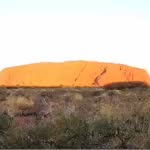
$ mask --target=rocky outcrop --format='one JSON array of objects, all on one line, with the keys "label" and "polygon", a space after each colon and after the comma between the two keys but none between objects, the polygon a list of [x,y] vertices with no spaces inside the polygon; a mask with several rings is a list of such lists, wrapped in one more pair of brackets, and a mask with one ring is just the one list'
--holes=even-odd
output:
[{"label": "rocky outcrop", "polygon": [[102,87],[106,85],[118,83],[133,83],[131,82],[138,83],[143,83],[146,85],[150,85],[150,79],[148,74],[145,70],[120,64],[104,63],[85,61],[77,61],[73,62],[53,63],[39,63],[20,66],[7,68],[1,71],[0,76],[0,86],[9,87]]}]

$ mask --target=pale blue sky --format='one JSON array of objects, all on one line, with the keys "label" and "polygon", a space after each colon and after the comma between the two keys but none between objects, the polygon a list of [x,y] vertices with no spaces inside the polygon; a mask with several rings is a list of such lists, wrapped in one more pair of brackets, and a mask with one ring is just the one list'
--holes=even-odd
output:
[{"label": "pale blue sky", "polygon": [[3,15],[9,15],[16,14],[14,15],[21,14],[47,14],[45,15],[52,14],[85,14],[106,15],[137,15],[135,14],[149,16],[150,14],[150,1],[148,0],[0,0],[0,14]]},{"label": "pale blue sky", "polygon": [[92,60],[106,62],[121,63],[146,69],[150,72],[150,63],[149,59],[150,47],[150,0],[0,0],[0,69],[10,66],[32,63],[39,62],[44,62],[74,60]]}]

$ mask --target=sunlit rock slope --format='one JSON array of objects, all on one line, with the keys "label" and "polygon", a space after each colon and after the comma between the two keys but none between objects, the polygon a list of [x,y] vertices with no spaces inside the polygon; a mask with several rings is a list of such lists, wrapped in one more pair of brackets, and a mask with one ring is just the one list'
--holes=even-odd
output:
[{"label": "sunlit rock slope", "polygon": [[1,71],[0,76],[0,86],[11,87],[102,87],[110,84],[121,83],[126,83],[124,82],[130,83],[134,82],[135,83],[144,83],[145,85],[149,85],[150,83],[150,79],[148,74],[145,70],[128,66],[119,64],[105,63],[86,61],[67,61],[69,62],[55,63],[38,63],[20,66],[7,68]]}]

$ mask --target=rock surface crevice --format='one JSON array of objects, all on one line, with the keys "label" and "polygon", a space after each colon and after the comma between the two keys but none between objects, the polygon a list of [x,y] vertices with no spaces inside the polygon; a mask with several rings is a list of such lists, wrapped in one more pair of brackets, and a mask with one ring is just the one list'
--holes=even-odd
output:
[{"label": "rock surface crevice", "polygon": [[99,86],[99,82],[102,77],[107,71],[107,69],[105,67],[102,72],[101,71],[100,75],[97,76],[94,80],[94,81],[93,85],[98,86]]},{"label": "rock surface crevice", "polygon": [[89,61],[75,61],[73,62],[51,63],[39,63],[20,66],[7,68],[1,71],[0,74],[0,86],[7,87],[95,87],[99,86],[100,87],[104,87],[105,85],[117,83],[126,82],[133,83],[131,82],[145,83],[146,85],[150,85],[150,78],[146,70],[119,64],[108,63],[104,63]]},{"label": "rock surface crevice", "polygon": [[77,76],[76,78],[75,76],[75,80],[73,81],[75,81],[73,85],[74,86],[75,86],[82,73],[83,73],[88,64],[86,63],[81,70]]}]

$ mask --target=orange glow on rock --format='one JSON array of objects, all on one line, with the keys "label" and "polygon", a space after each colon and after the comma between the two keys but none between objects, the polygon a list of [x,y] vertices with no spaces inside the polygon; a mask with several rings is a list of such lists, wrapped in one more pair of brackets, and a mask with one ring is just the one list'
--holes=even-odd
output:
[{"label": "orange glow on rock", "polygon": [[145,70],[137,68],[131,67],[125,65],[108,63],[93,62],[87,61],[75,61],[73,62],[51,63],[39,63],[20,66],[7,68],[1,71],[0,76],[0,86],[11,87],[102,87],[108,84],[120,82],[143,82],[147,84],[148,85],[150,85],[150,79],[148,74]]}]

